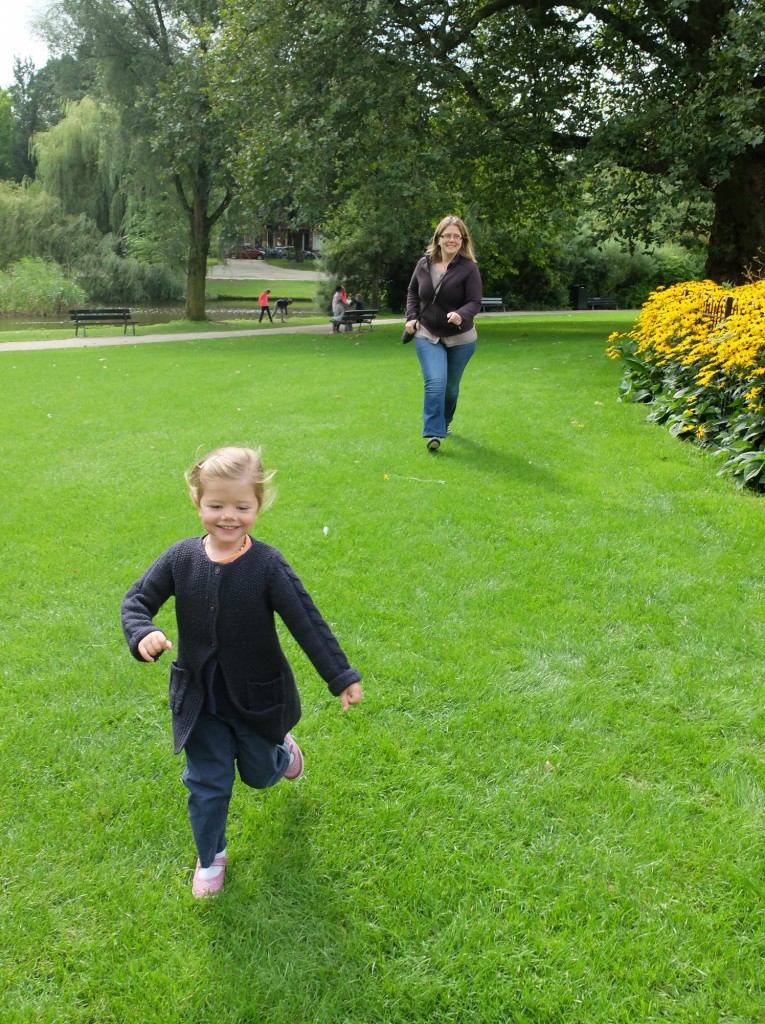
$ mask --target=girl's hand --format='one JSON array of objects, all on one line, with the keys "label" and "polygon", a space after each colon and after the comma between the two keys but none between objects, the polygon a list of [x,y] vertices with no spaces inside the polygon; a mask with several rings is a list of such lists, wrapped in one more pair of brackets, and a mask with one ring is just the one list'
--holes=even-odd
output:
[{"label": "girl's hand", "polygon": [[156,630],[146,636],[140,641],[137,649],[142,658],[148,662],[154,662],[158,656],[167,650],[171,650],[173,645],[166,637],[162,631]]},{"label": "girl's hand", "polygon": [[462,317],[458,312],[454,311],[447,314],[447,321],[453,324],[459,326],[462,322]]},{"label": "girl's hand", "polygon": [[354,683],[345,689],[339,696],[344,712],[351,705],[361,703],[363,697],[362,686],[358,683]]},{"label": "girl's hand", "polygon": [[411,334],[415,334],[419,324],[419,322],[417,319],[413,319],[406,322],[405,327],[406,331]]}]

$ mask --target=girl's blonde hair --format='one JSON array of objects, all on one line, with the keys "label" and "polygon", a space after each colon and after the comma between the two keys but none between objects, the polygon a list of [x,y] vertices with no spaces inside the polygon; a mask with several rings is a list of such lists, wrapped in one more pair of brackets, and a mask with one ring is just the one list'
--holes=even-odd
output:
[{"label": "girl's blonde hair", "polygon": [[446,215],[439,223],[435,230],[430,243],[426,251],[426,255],[431,262],[440,262],[443,258],[440,243],[440,236],[447,227],[454,226],[458,228],[462,236],[462,244],[460,250],[461,255],[475,262],[475,252],[468,228],[460,218],[454,215]]},{"label": "girl's blonde hair", "polygon": [[247,479],[252,485],[259,509],[267,508],[273,500],[273,492],[269,485],[276,471],[266,471],[263,466],[260,448],[254,449],[245,447],[225,446],[211,451],[198,460],[194,466],[184,474],[193,502],[198,505],[206,487],[214,480]]}]

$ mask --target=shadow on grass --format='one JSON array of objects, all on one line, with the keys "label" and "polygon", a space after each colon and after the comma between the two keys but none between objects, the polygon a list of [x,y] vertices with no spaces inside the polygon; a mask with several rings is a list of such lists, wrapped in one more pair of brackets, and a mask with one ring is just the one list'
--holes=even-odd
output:
[{"label": "shadow on grass", "polygon": [[350,955],[340,881],[327,865],[318,864],[312,836],[318,826],[322,807],[312,795],[291,790],[270,803],[266,812],[269,822],[253,823],[232,845],[231,872],[223,895],[213,901],[205,901],[206,937],[210,949],[207,1003],[213,1006],[228,1006],[235,1018],[268,1020],[309,1019],[320,1003],[326,1020],[333,1017],[332,1009],[354,1001],[351,994],[358,983],[357,955]]},{"label": "shadow on grass", "polygon": [[515,479],[546,490],[559,493],[568,492],[569,488],[563,486],[559,477],[544,467],[533,463],[521,455],[489,446],[470,438],[453,434],[449,439],[450,450],[455,454],[459,453],[468,456],[476,469],[494,475],[511,476]]}]

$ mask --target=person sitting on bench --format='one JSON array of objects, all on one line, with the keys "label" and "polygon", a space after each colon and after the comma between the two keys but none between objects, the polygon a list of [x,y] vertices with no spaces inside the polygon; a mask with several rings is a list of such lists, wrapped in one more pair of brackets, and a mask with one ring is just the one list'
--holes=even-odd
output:
[{"label": "person sitting on bench", "polygon": [[[332,333],[339,333],[340,327],[344,312],[349,304],[344,290],[342,285],[338,284],[332,298]],[[346,331],[352,330],[352,325],[346,324]]]}]

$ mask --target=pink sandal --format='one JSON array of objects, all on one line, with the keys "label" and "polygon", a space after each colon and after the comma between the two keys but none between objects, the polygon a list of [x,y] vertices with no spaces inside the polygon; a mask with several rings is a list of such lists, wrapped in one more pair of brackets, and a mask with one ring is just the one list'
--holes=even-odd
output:
[{"label": "pink sandal", "polygon": [[302,774],[304,766],[302,751],[290,733],[287,733],[284,741],[287,745],[290,757],[289,764],[283,775],[284,778],[290,781],[298,779]]},{"label": "pink sandal", "polygon": [[222,890],[224,885],[226,868],[229,859],[224,855],[217,855],[211,866],[219,867],[222,869],[217,875],[210,879],[201,879],[198,877],[201,866],[199,859],[197,861],[192,886],[192,893],[194,897],[199,898],[219,894]]}]

